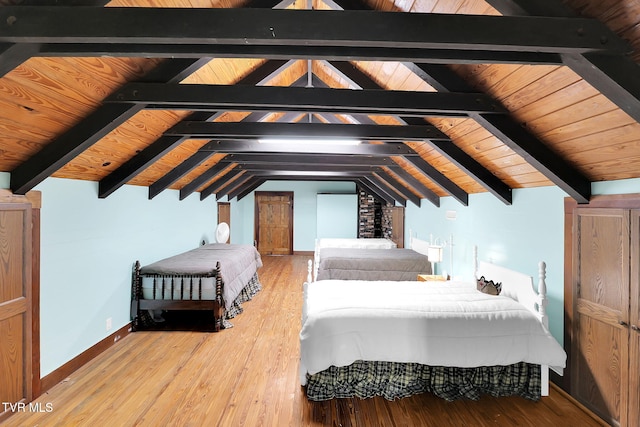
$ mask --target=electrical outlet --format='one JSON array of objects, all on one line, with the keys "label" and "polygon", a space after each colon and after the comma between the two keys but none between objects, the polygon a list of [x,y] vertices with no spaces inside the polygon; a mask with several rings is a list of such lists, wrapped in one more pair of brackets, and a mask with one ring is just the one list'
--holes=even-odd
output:
[{"label": "electrical outlet", "polygon": [[111,330],[112,326],[112,318],[110,317],[106,319],[106,329],[107,331]]}]

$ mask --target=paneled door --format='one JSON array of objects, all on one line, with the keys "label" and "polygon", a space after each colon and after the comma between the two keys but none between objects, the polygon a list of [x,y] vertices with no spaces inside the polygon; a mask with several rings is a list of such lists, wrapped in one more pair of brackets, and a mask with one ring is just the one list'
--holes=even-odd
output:
[{"label": "paneled door", "polygon": [[264,255],[289,255],[293,253],[293,192],[255,192],[255,238],[259,252]]},{"label": "paneled door", "polygon": [[[32,209],[30,203],[0,203],[0,402],[12,404],[28,402],[32,400],[32,362],[31,358],[32,332],[31,294],[32,264]],[[2,412],[9,408],[4,415],[8,415],[11,405],[4,405],[0,410],[0,421],[3,417]]]},{"label": "paneled door", "polygon": [[622,209],[577,208],[574,212],[573,263],[574,316],[572,353],[572,395],[612,425],[628,426],[629,344],[630,234],[630,210]]},{"label": "paneled door", "polygon": [[628,404],[629,410],[628,419],[628,425],[636,426],[640,426],[640,210],[631,210],[630,216],[631,226],[631,238],[630,242],[631,258],[630,299],[630,316],[629,385],[629,393]]}]

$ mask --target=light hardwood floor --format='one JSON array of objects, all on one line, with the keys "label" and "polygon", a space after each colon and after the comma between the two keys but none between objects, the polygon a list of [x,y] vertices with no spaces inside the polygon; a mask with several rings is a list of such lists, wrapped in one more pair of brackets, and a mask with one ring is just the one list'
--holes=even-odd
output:
[{"label": "light hardwood floor", "polygon": [[307,256],[264,257],[264,266],[259,273],[264,289],[253,300],[244,304],[245,312],[233,320],[234,328],[215,333],[183,332],[137,332],[129,335],[36,400],[44,412],[17,413],[4,422],[4,426],[198,426],[439,426],[596,426],[601,425],[553,388],[549,396],[535,403],[518,397],[508,398],[483,397],[478,401],[447,402],[428,394],[392,401],[381,398],[367,399],[342,399],[323,402],[308,402],[299,384],[298,373],[298,337],[301,313],[301,285],[306,276]]}]

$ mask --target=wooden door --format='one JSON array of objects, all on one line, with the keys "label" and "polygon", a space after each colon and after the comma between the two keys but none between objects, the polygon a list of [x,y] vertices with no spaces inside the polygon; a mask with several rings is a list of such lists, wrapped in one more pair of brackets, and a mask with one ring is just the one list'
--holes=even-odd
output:
[{"label": "wooden door", "polygon": [[391,240],[395,242],[398,248],[404,248],[404,220],[405,212],[404,207],[400,206],[395,206],[391,208],[391,228],[392,226]]},{"label": "wooden door", "polygon": [[261,254],[268,255],[289,255],[293,253],[293,192],[255,192],[255,238],[258,250]]},{"label": "wooden door", "polygon": [[[0,401],[12,404],[29,402],[32,398],[32,371],[31,348],[32,320],[31,305],[32,253],[31,242],[32,218],[31,205],[27,203],[0,203],[0,373]],[[11,406],[4,405],[0,410],[0,419],[11,411]]]},{"label": "wooden door", "polygon": [[630,325],[629,376],[628,425],[636,426],[640,426],[640,210],[632,210],[630,215],[631,225],[631,237],[630,241],[631,261],[630,292]]},{"label": "wooden door", "polygon": [[[229,202],[218,202],[217,206],[218,224],[225,222],[231,227],[231,223],[230,204]],[[229,235],[229,242],[231,241],[231,237]]]},{"label": "wooden door", "polygon": [[629,425],[627,420],[629,327],[629,258],[630,254],[629,231],[629,211],[624,209],[577,208],[574,212],[573,265],[574,314],[572,354],[572,393],[577,399],[604,419],[614,425]]}]

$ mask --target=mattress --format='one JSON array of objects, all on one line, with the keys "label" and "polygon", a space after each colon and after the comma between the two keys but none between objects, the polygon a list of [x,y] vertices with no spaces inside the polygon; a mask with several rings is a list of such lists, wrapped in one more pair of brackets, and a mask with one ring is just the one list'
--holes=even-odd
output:
[{"label": "mattress", "polygon": [[319,253],[319,259],[317,275],[317,280],[337,279],[344,280],[417,280],[418,274],[431,274],[431,265],[427,256],[410,249],[373,249],[351,248],[320,248]]},{"label": "mattress", "polygon": [[156,262],[145,266],[140,269],[141,276],[148,274],[171,276],[196,275],[217,275],[216,264],[220,262],[220,269],[219,273],[223,282],[223,297],[226,311],[231,309],[233,302],[262,265],[260,254],[253,245],[227,244],[217,243],[201,246],[197,248]]},{"label": "mattress", "polygon": [[325,280],[306,284],[300,340],[301,358],[301,379],[334,366],[347,366],[358,360],[415,363],[433,366],[470,367],[508,365],[521,362],[560,367],[565,367],[566,357],[564,350],[532,312],[509,297],[488,295],[478,291],[472,283],[452,281],[444,282],[410,282]]}]

